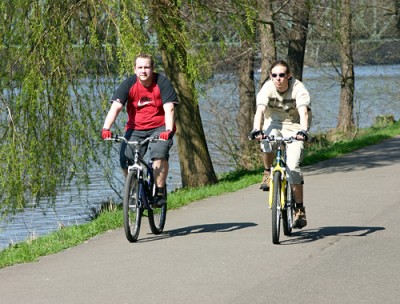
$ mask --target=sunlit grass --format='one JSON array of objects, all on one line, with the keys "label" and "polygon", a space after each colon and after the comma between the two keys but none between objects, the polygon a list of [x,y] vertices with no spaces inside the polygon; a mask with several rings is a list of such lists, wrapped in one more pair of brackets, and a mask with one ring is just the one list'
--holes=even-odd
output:
[{"label": "sunlit grass", "polygon": [[[5,249],[0,252],[0,268],[20,263],[32,262],[43,256],[56,253],[84,242],[96,235],[109,231],[123,226],[121,208],[115,207],[116,205],[111,203],[99,213],[97,217],[88,223],[66,227],[42,237],[25,241],[11,246]],[[398,122],[382,127],[373,127],[366,129],[360,130],[354,138],[347,139],[333,140],[325,135],[316,135],[314,141],[308,145],[303,164],[308,165],[324,160],[340,156],[358,149],[378,143],[384,140],[400,134],[400,123]],[[259,182],[262,170],[260,167],[260,170],[250,171],[237,171],[226,174],[220,177],[218,184],[196,188],[180,189],[168,195],[168,205],[169,209],[176,209],[195,201],[229,192],[233,192]]]},{"label": "sunlit grass", "polygon": [[329,135],[317,135],[314,142],[308,145],[303,163],[303,165],[310,165],[325,160],[337,157],[364,147],[372,145],[400,134],[400,122],[395,122],[397,123],[390,124],[384,127],[380,126],[359,130],[357,134],[354,138],[330,140]]}]

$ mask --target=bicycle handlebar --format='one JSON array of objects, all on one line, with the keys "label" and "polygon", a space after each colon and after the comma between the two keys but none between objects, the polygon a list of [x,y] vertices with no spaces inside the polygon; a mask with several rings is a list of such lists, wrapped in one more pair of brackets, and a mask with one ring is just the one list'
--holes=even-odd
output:
[{"label": "bicycle handlebar", "polygon": [[262,139],[262,141],[271,142],[276,142],[283,141],[289,143],[290,143],[294,141],[301,141],[292,136],[291,137],[275,136],[271,135],[273,136],[264,135]]},{"label": "bicycle handlebar", "polygon": [[271,142],[283,141],[289,143],[293,141],[302,141],[293,136],[289,137],[278,136],[270,135],[265,134],[263,131],[258,131],[254,134],[250,134],[248,138],[250,139],[248,140],[253,140],[257,138],[255,137],[261,135],[261,139],[262,141]]},{"label": "bicycle handlebar", "polygon": [[253,131],[248,135],[248,139],[251,140],[253,140],[257,138],[257,137],[261,135],[261,140],[271,142],[276,142],[277,140],[286,141],[284,142],[300,141],[309,142],[313,141],[313,139],[309,134],[303,139],[297,139],[297,137],[295,136],[288,137],[278,136],[278,137],[271,135],[271,136],[266,134],[262,131],[260,130],[256,130],[258,131]]},{"label": "bicycle handlebar", "polygon": [[124,136],[118,135],[114,135],[114,137],[108,138],[103,140],[109,141],[113,141],[120,142],[121,140],[128,144],[139,145],[145,144],[145,143],[149,141],[152,142],[160,140],[163,140],[158,137],[159,136],[152,136],[147,138],[142,141],[131,141],[127,140]]}]

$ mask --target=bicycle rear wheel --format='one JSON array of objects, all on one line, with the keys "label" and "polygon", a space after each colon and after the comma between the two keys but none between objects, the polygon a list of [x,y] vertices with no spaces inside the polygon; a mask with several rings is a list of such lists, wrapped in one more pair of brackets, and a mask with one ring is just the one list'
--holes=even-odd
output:
[{"label": "bicycle rear wheel", "polygon": [[272,192],[273,190],[272,199],[272,240],[273,244],[279,244],[280,227],[281,211],[280,205],[281,195],[281,172],[278,171],[274,173],[273,178],[273,187]]},{"label": "bicycle rear wheel", "polygon": [[123,204],[123,208],[124,226],[126,237],[129,242],[136,242],[138,238],[140,230],[141,222],[141,218],[143,213],[143,209],[139,205],[138,201],[139,193],[139,184],[136,171],[131,171],[126,178],[125,184]]},{"label": "bicycle rear wheel", "polygon": [[[165,204],[160,208],[155,208],[148,210],[148,217],[149,223],[152,233],[156,235],[160,234],[163,230],[165,225],[167,209],[167,204]],[[165,186],[165,197],[167,200],[167,191]]]},{"label": "bicycle rear wheel", "polygon": [[282,210],[282,220],[284,235],[289,236],[291,236],[292,232],[293,223],[294,215],[294,202],[290,183],[288,181],[287,185],[286,194],[286,205],[284,210]]}]

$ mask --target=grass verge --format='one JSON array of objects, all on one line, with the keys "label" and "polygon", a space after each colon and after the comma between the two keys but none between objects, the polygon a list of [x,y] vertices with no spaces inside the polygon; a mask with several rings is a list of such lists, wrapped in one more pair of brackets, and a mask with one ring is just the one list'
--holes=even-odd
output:
[{"label": "grass verge", "polygon": [[[0,252],[0,268],[17,264],[35,261],[42,256],[56,253],[84,242],[96,235],[103,233],[107,231],[122,227],[122,212],[120,208],[116,208],[111,204],[109,208],[105,208],[95,219],[88,223],[66,227],[42,237],[12,245]],[[321,161],[340,156],[358,149],[378,143],[384,140],[400,134],[400,123],[396,122],[385,126],[378,126],[360,130],[356,135],[352,135],[350,139],[348,136],[333,134],[321,134],[315,136],[315,140],[308,145],[303,163],[305,165],[310,165]],[[248,171],[241,170],[229,173],[220,177],[218,184],[196,188],[180,189],[168,195],[168,203],[169,209],[176,209],[188,204],[208,197],[220,195],[224,193],[236,191],[259,182],[261,168],[260,170]]]}]

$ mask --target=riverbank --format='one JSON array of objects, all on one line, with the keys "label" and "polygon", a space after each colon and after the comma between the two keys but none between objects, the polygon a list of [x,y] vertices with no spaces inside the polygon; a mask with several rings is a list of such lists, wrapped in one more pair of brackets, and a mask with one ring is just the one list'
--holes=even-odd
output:
[{"label": "riverbank", "polygon": [[[32,262],[43,256],[56,253],[84,242],[96,235],[118,228],[122,227],[122,212],[115,201],[103,206],[102,211],[90,222],[85,224],[66,227],[62,227],[58,230],[45,236],[15,244],[5,249],[0,252],[0,268],[20,263]],[[362,129],[355,133],[345,137],[334,134],[321,134],[315,136],[315,140],[308,145],[304,161],[305,166],[309,165],[345,154],[363,147],[375,144],[392,137],[400,134],[400,122],[386,124],[378,124],[373,127],[366,129]],[[169,209],[176,209],[195,201],[229,192],[233,192],[259,182],[261,169],[253,171],[237,171],[221,176],[218,184],[194,189],[180,189],[170,194],[168,200]]]}]

